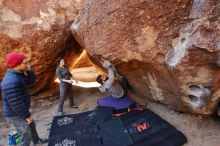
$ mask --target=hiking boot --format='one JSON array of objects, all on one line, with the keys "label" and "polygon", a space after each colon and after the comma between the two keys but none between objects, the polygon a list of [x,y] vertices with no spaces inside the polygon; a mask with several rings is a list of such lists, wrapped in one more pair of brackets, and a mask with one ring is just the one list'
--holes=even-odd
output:
[{"label": "hiking boot", "polygon": [[43,139],[41,138],[36,142],[33,144],[41,144],[48,143],[48,139]]},{"label": "hiking boot", "polygon": [[217,115],[220,116],[220,101],[217,106],[216,112],[217,110]]},{"label": "hiking boot", "polygon": [[217,114],[220,118],[220,108],[218,106],[217,112]]},{"label": "hiking boot", "polygon": [[73,108],[77,108],[75,109],[80,108],[78,106],[74,105],[70,107]]},{"label": "hiking boot", "polygon": [[65,114],[63,112],[59,112],[58,111],[57,116],[63,116]]}]

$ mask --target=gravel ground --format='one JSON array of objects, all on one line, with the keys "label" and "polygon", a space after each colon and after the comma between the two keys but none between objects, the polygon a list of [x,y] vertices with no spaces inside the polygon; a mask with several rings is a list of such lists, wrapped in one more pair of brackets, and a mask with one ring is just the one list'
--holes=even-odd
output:
[{"label": "gravel ground", "polygon": [[[148,108],[156,113],[169,122],[186,135],[189,142],[183,146],[220,146],[220,122],[215,120],[212,118],[205,118],[201,119],[192,115],[186,114],[182,114],[169,109],[165,106],[160,104],[152,103],[148,103]],[[51,123],[53,116],[56,115],[57,103],[57,98],[53,96],[53,100],[45,99],[40,99],[36,100],[36,99],[32,101],[32,107],[31,109],[33,117],[37,124],[37,129],[40,136],[44,138],[48,137],[49,131],[45,130],[50,128],[49,126],[45,126],[46,124]],[[72,109],[68,108],[68,101],[65,102],[64,110],[65,114],[71,114],[78,113],[91,110],[96,106],[96,100],[104,96],[104,95],[100,93],[97,89],[84,89],[74,93],[76,104],[81,108],[77,109]],[[8,132],[14,129],[14,128],[7,124],[4,118],[0,115],[0,146],[7,146],[6,137]],[[2,105],[0,111],[0,113],[2,109]],[[41,146],[46,146],[46,144]]]}]

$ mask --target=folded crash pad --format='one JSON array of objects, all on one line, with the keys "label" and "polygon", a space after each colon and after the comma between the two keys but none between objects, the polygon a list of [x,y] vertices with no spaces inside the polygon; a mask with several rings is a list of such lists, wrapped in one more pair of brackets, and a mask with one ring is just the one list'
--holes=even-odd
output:
[{"label": "folded crash pad", "polygon": [[111,96],[107,96],[107,97],[102,98],[97,101],[97,104],[100,106],[108,107],[112,107],[116,109],[123,109],[127,108],[133,104],[135,104],[135,102],[133,100],[128,97],[119,98],[115,98]]},{"label": "folded crash pad", "polygon": [[[111,120],[107,120],[106,122],[102,123],[98,126],[100,126],[99,134],[102,139],[104,144],[109,144],[106,146],[115,146],[115,141],[126,141],[128,146],[180,146],[184,144],[187,140],[185,136],[183,134],[170,124],[151,111],[147,109],[143,109],[145,110],[134,110],[118,117],[115,117]],[[119,146],[125,146],[126,144],[124,143],[120,143],[116,145]],[[118,123],[122,123],[123,124],[118,124]]]}]

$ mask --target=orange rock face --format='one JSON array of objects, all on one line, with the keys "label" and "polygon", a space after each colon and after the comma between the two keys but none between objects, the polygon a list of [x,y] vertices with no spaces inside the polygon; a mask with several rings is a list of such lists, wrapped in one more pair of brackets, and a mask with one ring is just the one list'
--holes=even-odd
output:
[{"label": "orange rock face", "polygon": [[0,0],[0,58],[0,81],[5,73],[7,67],[4,60],[5,56],[9,53],[13,51],[22,52],[26,53],[29,57],[30,63],[37,76],[37,82],[33,87],[31,91],[35,93],[40,91],[49,85],[54,79],[54,75],[56,67],[56,63],[55,61],[58,56],[67,56],[69,62],[77,58],[82,51],[72,37],[71,32],[69,28],[82,4],[80,0],[38,0],[39,1],[31,0]]},{"label": "orange rock face", "polygon": [[220,61],[220,57],[219,53],[220,47],[220,2],[215,0],[200,1],[198,0],[172,0],[168,1],[160,0],[155,1],[145,0],[134,0],[130,1],[124,0],[117,1],[111,0],[107,1],[87,0],[83,8],[77,17],[71,27],[73,33],[78,42],[86,49],[89,54],[95,58],[103,57],[114,63],[119,71],[128,78],[137,94],[142,98],[146,98],[163,103],[176,110],[203,115],[209,115],[213,113],[220,98],[219,83],[220,75],[219,71]]}]

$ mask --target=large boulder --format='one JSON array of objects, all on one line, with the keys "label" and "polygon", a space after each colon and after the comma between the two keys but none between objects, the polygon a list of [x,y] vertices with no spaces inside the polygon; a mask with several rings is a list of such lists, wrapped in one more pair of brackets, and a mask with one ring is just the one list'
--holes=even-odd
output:
[{"label": "large boulder", "polygon": [[82,51],[80,47],[73,38],[69,27],[75,18],[76,15],[83,4],[83,1],[79,0],[21,0],[17,1],[11,0],[0,0],[0,59],[0,82],[5,72],[7,67],[5,61],[5,56],[9,53],[13,51],[22,52],[26,53],[29,57],[30,63],[37,76],[37,81],[34,85],[31,91],[34,93],[41,91],[47,87],[54,80],[54,76],[56,67],[56,63],[55,61],[58,56],[66,56],[68,62],[71,62],[79,56]]},{"label": "large boulder", "polygon": [[172,0],[168,1],[160,0],[155,1],[151,0],[122,0],[118,1],[112,0],[86,0],[84,5],[71,27],[73,34],[77,40],[87,51],[92,56],[97,59],[103,57],[111,61],[123,75],[127,77],[137,94],[142,98],[146,98],[163,103],[176,110],[203,115],[209,115],[213,113],[220,98],[219,84],[220,78],[220,57],[219,53],[220,47],[220,2],[215,0],[208,0],[204,1],[196,0]]}]

